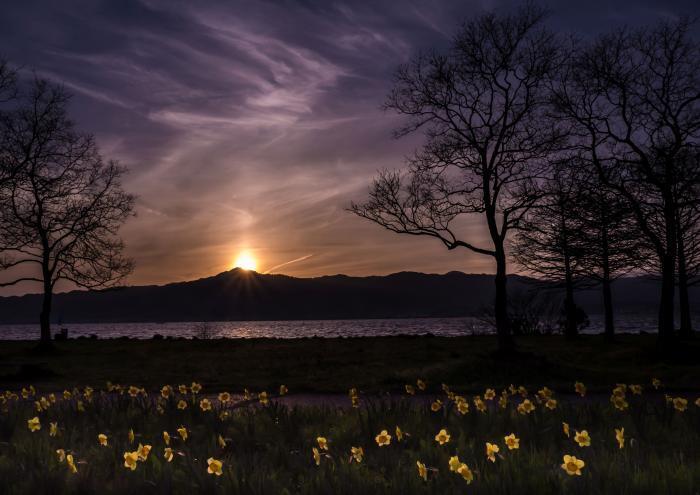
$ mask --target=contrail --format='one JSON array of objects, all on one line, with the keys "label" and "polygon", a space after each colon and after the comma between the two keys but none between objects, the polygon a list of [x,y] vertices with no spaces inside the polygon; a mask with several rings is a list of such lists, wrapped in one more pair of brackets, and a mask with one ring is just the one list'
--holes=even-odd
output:
[{"label": "contrail", "polygon": [[293,260],[282,263],[264,271],[263,274],[267,274],[277,269],[287,265],[305,260],[315,255],[313,254],[309,254]]}]

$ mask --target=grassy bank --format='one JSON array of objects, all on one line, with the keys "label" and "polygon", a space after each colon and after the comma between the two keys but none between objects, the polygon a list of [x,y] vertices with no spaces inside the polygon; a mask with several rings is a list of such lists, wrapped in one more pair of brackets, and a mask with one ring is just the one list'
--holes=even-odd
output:
[{"label": "grassy bank", "polygon": [[514,358],[502,359],[495,356],[495,338],[488,336],[452,338],[428,337],[393,337],[379,338],[278,340],[274,339],[206,340],[72,340],[56,343],[56,350],[48,353],[36,352],[34,342],[0,341],[0,387],[9,388],[31,383],[43,390],[59,390],[88,384],[99,388],[109,381],[154,388],[166,383],[186,383],[194,379],[205,384],[210,391],[239,391],[243,388],[272,390],[284,383],[294,392],[345,392],[353,386],[367,392],[397,390],[421,377],[433,385],[447,383],[462,391],[481,391],[486,383],[501,388],[511,383],[533,386],[547,385],[555,390],[568,391],[576,380],[585,381],[591,390],[606,389],[614,382],[648,383],[651,376],[657,376],[673,390],[698,389],[700,382],[700,344],[697,340],[684,343],[675,354],[662,356],[657,352],[655,335],[626,335],[611,344],[596,336],[584,336],[572,342],[557,336],[528,337],[517,340],[520,353]]}]

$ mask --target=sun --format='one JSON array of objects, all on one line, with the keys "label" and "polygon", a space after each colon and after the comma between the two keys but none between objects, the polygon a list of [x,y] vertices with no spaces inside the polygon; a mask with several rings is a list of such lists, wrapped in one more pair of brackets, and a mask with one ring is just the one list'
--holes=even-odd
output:
[{"label": "sun", "polygon": [[234,268],[242,268],[240,269],[255,271],[257,268],[257,263],[254,257],[248,252],[244,251],[239,254],[234,263]]}]

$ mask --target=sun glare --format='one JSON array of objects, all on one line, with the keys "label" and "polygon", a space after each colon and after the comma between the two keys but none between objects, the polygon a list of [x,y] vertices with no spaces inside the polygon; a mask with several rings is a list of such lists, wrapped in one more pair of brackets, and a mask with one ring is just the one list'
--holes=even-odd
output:
[{"label": "sun glare", "polygon": [[234,263],[234,267],[243,269],[248,270],[256,270],[257,266],[256,260],[247,252],[241,252],[236,259]]}]

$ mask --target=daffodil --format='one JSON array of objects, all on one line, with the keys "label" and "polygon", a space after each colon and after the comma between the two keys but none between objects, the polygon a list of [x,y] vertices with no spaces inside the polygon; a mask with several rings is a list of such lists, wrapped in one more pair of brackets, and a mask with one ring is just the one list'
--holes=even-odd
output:
[{"label": "daffodil", "polygon": [[183,426],[181,426],[181,427],[177,429],[177,431],[183,441],[186,441],[188,437],[188,433],[187,429]]},{"label": "daffodil", "polygon": [[577,381],[574,386],[575,392],[578,393],[583,398],[586,394],[586,386],[581,382]]},{"label": "daffodil", "polygon": [[563,463],[561,466],[565,471],[568,475],[572,476],[576,475],[578,476],[582,475],[581,470],[585,465],[584,461],[578,459],[574,456],[568,455],[563,455]]},{"label": "daffodil", "polygon": [[288,392],[288,388],[284,385],[280,385],[279,391],[279,395],[282,396],[286,395]]},{"label": "daffodil", "polygon": [[69,470],[72,474],[76,474],[77,472],[77,468],[74,461],[73,455],[69,454],[67,455],[66,456],[66,463]]},{"label": "daffodil", "polygon": [[613,395],[611,398],[611,401],[616,409],[622,411],[626,410],[629,406],[629,405],[624,396]]},{"label": "daffodil", "polygon": [[136,453],[139,461],[145,462],[147,459],[151,449],[151,445],[145,445],[139,444]]},{"label": "daffodil", "polygon": [[676,410],[682,412],[686,410],[687,408],[688,403],[687,399],[679,397],[675,397],[677,398],[673,398],[673,405]]},{"label": "daffodil", "polygon": [[492,444],[488,442],[486,442],[486,455],[489,461],[495,463],[496,459],[495,454],[499,452],[499,446],[495,444]]},{"label": "daffodil", "polygon": [[491,388],[487,388],[484,394],[484,399],[489,401],[494,399],[496,394],[495,390]]},{"label": "daffodil", "polygon": [[700,397],[695,400],[695,405],[698,407],[700,407]]},{"label": "daffodil", "polygon": [[222,461],[217,460],[213,458],[207,459],[208,466],[207,471],[209,474],[213,474],[220,477],[223,473],[222,468],[223,464]]},{"label": "daffodil", "polygon": [[66,454],[64,449],[57,449],[56,452],[58,459],[58,460],[60,463],[64,462],[66,458]]},{"label": "daffodil", "polygon": [[448,465],[451,472],[457,472],[457,471],[461,465],[462,464],[458,457],[459,456],[451,456],[448,462]]},{"label": "daffodil", "polygon": [[575,433],[574,439],[577,444],[581,447],[587,447],[591,445],[591,439],[587,431],[588,430],[582,430],[581,432],[577,431]]},{"label": "daffodil", "polygon": [[172,393],[172,388],[170,385],[166,385],[161,388],[161,395],[164,399],[168,399]]},{"label": "daffodil", "polygon": [[222,435],[218,435],[217,442],[220,448],[224,449],[226,446],[227,445],[225,440]]},{"label": "daffodil", "polygon": [[382,447],[390,445],[391,439],[391,435],[389,435],[387,430],[382,430],[375,438],[375,440],[379,447]]},{"label": "daffodil", "polygon": [[462,476],[465,481],[469,484],[473,481],[474,477],[473,473],[466,463],[462,463],[458,469],[457,468],[457,473]]},{"label": "daffodil", "polygon": [[519,445],[520,439],[516,437],[514,433],[512,433],[509,435],[504,437],[504,439],[505,443],[509,450],[514,450],[519,449]]},{"label": "daffodil", "polygon": [[190,389],[193,394],[198,394],[202,389],[202,385],[196,382],[192,382]]},{"label": "daffodil", "polygon": [[399,441],[400,443],[403,439],[404,434],[399,426],[397,425],[395,429],[395,432],[398,443]]},{"label": "daffodil", "polygon": [[463,415],[467,414],[469,411],[469,405],[467,401],[465,400],[461,400],[456,403],[458,413]]},{"label": "daffodil", "polygon": [[55,437],[58,433],[58,423],[56,422],[50,422],[50,427],[49,434],[51,437]]},{"label": "daffodil", "polygon": [[409,395],[415,395],[416,391],[414,386],[409,384],[406,384],[405,387],[406,393]]},{"label": "daffodil", "polygon": [[442,401],[438,399],[436,399],[431,405],[431,410],[434,412],[438,412],[442,407]]},{"label": "daffodil", "polygon": [[131,385],[128,390],[128,394],[133,398],[137,397],[140,393],[140,388],[139,388],[135,386]]},{"label": "daffodil", "polygon": [[426,387],[426,383],[423,380],[419,379],[418,379],[416,383],[419,390],[424,391],[425,391]]},{"label": "daffodil", "polygon": [[211,411],[212,408],[210,400],[206,398],[205,398],[200,401],[200,404],[199,404],[202,411]]},{"label": "daffodil", "polygon": [[28,427],[28,428],[31,432],[35,432],[41,429],[41,425],[39,417],[36,417],[32,418],[27,421]]},{"label": "daffodil", "polygon": [[226,404],[230,402],[231,400],[231,396],[229,392],[222,392],[218,394],[218,399],[222,404]]},{"label": "daffodil", "polygon": [[168,447],[167,446],[164,450],[164,458],[165,458],[167,462],[172,462],[173,458],[173,452],[172,448]]},{"label": "daffodil", "polygon": [[568,423],[564,422],[563,421],[562,426],[564,434],[568,437],[570,437],[570,428]]},{"label": "daffodil", "polygon": [[126,452],[123,454],[124,462],[124,467],[132,470],[133,472],[136,468],[139,459],[138,452],[134,451],[135,452]]},{"label": "daffodil", "polygon": [[178,389],[179,393],[184,395],[188,393],[188,389],[187,385],[182,384],[178,386]]},{"label": "daffodil", "polygon": [[624,427],[623,427],[619,429],[615,429],[615,437],[619,445],[620,449],[624,448],[625,439],[624,436]]},{"label": "daffodil", "polygon": [[633,394],[637,395],[641,395],[643,389],[641,385],[637,384],[633,384],[629,386],[629,387]]},{"label": "daffodil", "polygon": [[78,402],[77,400],[76,407],[78,412],[84,412],[85,410],[84,404],[83,401],[79,400]]},{"label": "daffodil", "polygon": [[321,457],[319,450],[315,447],[313,447],[312,450],[313,458],[317,466],[319,466],[320,465]]},{"label": "daffodil", "polygon": [[130,429],[128,433],[128,440],[130,444],[133,444],[135,440],[135,435],[133,429]]},{"label": "daffodil", "polygon": [[421,461],[416,461],[418,472],[419,477],[423,479],[425,481],[427,481],[428,472],[427,468],[425,464],[420,462]]},{"label": "daffodil", "polygon": [[361,463],[363,459],[364,455],[364,451],[362,447],[351,447],[351,461],[353,460],[358,463]]},{"label": "daffodil", "polygon": [[483,413],[487,412],[487,407],[485,403],[481,398],[480,396],[475,396],[473,400],[475,406],[477,410]]},{"label": "daffodil", "polygon": [[319,449],[324,450],[328,450],[328,447],[327,440],[325,437],[319,436],[316,440],[318,444]]},{"label": "daffodil", "polygon": [[537,392],[537,396],[543,401],[545,401],[551,398],[552,398],[553,394],[552,390],[545,386]]},{"label": "daffodil", "polygon": [[556,399],[550,398],[545,402],[545,407],[550,410],[554,410],[556,409],[558,404]]},{"label": "daffodil", "polygon": [[441,429],[435,437],[435,441],[442,445],[449,443],[451,437],[450,436],[446,429]]},{"label": "daffodil", "polygon": [[168,446],[170,445],[170,436],[168,432],[167,431],[163,431],[163,437],[165,445]]},{"label": "daffodil", "polygon": [[107,446],[108,444],[108,439],[107,435],[101,433],[99,434],[98,435],[98,443],[102,446]]},{"label": "daffodil", "polygon": [[259,398],[259,402],[263,405],[268,405],[269,401],[268,395],[266,391],[264,391],[260,393],[258,397]]},{"label": "daffodil", "polygon": [[177,407],[179,410],[183,410],[187,408],[188,406],[187,402],[186,401],[181,399],[181,400],[178,401]]},{"label": "daffodil", "polygon": [[521,414],[523,415],[530,414],[535,408],[534,404],[528,399],[524,399],[517,407],[517,411]]},{"label": "daffodil", "polygon": [[652,385],[654,388],[658,390],[661,385],[661,381],[657,378],[652,378]]}]

